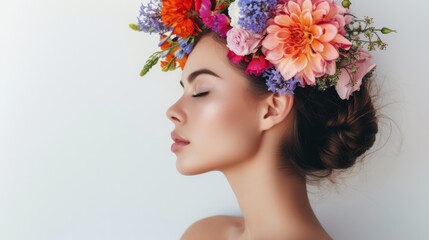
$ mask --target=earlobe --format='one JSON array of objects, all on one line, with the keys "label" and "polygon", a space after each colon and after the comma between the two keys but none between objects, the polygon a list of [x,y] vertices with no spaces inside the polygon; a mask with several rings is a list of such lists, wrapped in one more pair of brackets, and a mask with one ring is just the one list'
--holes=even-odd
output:
[{"label": "earlobe", "polygon": [[267,130],[279,123],[284,121],[291,111],[293,105],[294,99],[294,95],[282,95],[278,93],[275,93],[266,98],[261,108],[262,112],[261,126],[261,130]]}]

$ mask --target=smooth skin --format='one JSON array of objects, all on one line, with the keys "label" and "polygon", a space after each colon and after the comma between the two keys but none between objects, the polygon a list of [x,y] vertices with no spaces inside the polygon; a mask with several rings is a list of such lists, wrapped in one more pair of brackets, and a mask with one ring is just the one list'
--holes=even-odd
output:
[{"label": "smooth skin", "polygon": [[293,118],[293,96],[275,94],[259,97],[252,95],[246,75],[234,66],[227,57],[227,47],[214,39],[212,35],[206,35],[199,42],[189,56],[182,74],[183,95],[166,111],[167,116],[174,124],[176,133],[191,143],[176,151],[176,168],[182,175],[194,175],[212,171],[219,171],[224,174],[232,188],[238,201],[243,217],[221,215],[204,218],[194,223],[183,233],[181,240],[318,240],[328,240],[332,239],[324,229],[313,212],[308,197],[305,179],[297,175],[291,167],[287,171],[280,169],[280,158],[275,154],[279,144],[285,137],[289,137]]}]

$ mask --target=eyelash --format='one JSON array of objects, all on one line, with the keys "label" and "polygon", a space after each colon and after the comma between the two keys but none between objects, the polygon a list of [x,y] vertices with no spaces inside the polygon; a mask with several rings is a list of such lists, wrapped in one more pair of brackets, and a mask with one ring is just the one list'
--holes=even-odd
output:
[{"label": "eyelash", "polygon": [[191,96],[193,97],[199,97],[207,95],[209,92],[208,91],[206,92],[199,93],[197,94]]}]

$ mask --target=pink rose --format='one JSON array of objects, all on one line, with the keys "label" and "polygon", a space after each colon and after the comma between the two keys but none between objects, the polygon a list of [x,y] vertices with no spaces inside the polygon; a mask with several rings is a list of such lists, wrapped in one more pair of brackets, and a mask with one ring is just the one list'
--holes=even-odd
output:
[{"label": "pink rose", "polygon": [[234,27],[228,31],[226,35],[227,37],[227,47],[236,54],[242,56],[248,55],[248,54],[256,52],[260,44],[263,37],[263,35],[259,34],[255,34],[248,31],[242,28],[236,27]]},{"label": "pink rose", "polygon": [[252,59],[245,70],[246,74],[252,74],[256,76],[260,76],[264,71],[273,66],[270,62],[266,60],[264,56],[256,56],[258,57],[253,57]]},{"label": "pink rose", "polygon": [[346,70],[342,68],[338,81],[335,88],[341,99],[347,99],[347,101],[354,91],[359,91],[362,83],[362,78],[376,66],[376,64],[372,62],[372,55],[367,51],[362,48],[358,50],[360,57],[354,64],[358,69],[355,74],[354,73],[351,80],[350,75]]}]

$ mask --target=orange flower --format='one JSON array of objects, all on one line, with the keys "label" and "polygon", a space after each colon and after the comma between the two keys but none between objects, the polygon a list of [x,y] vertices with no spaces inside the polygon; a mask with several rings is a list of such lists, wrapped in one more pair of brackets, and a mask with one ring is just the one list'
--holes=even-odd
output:
[{"label": "orange flower", "polygon": [[165,26],[174,28],[173,29],[172,33],[182,37],[184,39],[191,35],[201,31],[195,20],[193,16],[195,14],[194,7],[194,0],[162,0],[161,18]]},{"label": "orange flower", "polygon": [[163,60],[161,61],[161,65],[162,71],[166,71],[173,70],[177,68],[177,58],[174,57],[174,55],[170,54],[166,56],[165,60]]},{"label": "orange flower", "polygon": [[177,59],[177,63],[178,62],[181,69],[182,70],[183,70],[187,60],[188,56],[186,53],[183,59]]},{"label": "orange flower", "polygon": [[161,50],[163,51],[169,48],[170,46],[169,41],[164,41],[164,39],[168,36],[164,34],[163,34],[161,35],[160,36],[160,41],[163,42],[162,45],[160,45]]},{"label": "orange flower", "polygon": [[161,50],[165,52],[166,51],[167,51],[166,55],[173,55],[174,57],[174,54],[180,47],[177,42],[170,39],[165,39],[168,37],[164,34],[160,36],[160,40],[162,44],[160,46]]}]

